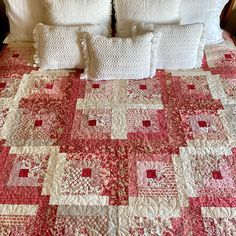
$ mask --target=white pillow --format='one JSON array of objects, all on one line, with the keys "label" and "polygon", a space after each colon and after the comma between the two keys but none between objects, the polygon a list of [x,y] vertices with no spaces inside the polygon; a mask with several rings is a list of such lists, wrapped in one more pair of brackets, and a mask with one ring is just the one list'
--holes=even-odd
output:
[{"label": "white pillow", "polygon": [[99,80],[122,79],[141,79],[154,76],[156,71],[155,68],[155,48],[158,43],[158,36],[154,37],[152,33],[148,33],[148,34],[131,38],[108,38],[101,36],[89,34],[86,34],[82,41],[83,52],[85,59],[85,69],[84,73],[81,77],[82,79]]},{"label": "white pillow", "polygon": [[149,23],[166,24],[170,24],[179,23],[180,18],[179,15],[179,10],[180,0],[114,0],[115,11],[116,17],[116,27],[117,35],[121,37],[127,37],[131,35],[131,23],[139,23],[144,22]]},{"label": "white pillow", "polygon": [[46,13],[45,14],[45,20],[47,24],[52,25],[70,25],[68,26],[83,24],[98,24],[102,25],[110,30],[111,25],[111,21],[112,5],[111,0],[43,0],[44,5]]},{"label": "white pillow", "polygon": [[200,23],[196,24],[186,25],[182,26],[176,25],[160,25],[150,24],[141,23],[141,24],[132,26],[132,34],[135,35],[142,34],[148,32],[154,32],[154,34],[160,34],[160,40],[157,48],[156,69],[190,69],[197,68],[201,66],[204,53],[203,53],[205,42],[204,25]]},{"label": "white pillow", "polygon": [[34,34],[36,53],[34,58],[36,65],[43,69],[54,69],[75,68],[84,69],[84,64],[83,57],[81,52],[80,41],[84,34],[84,32],[90,32],[96,34],[102,34],[107,35],[107,31],[102,26],[96,25],[89,25],[73,26],[69,27],[65,26],[47,26],[49,25],[38,24],[35,29]]},{"label": "white pillow", "polygon": [[222,31],[220,27],[220,16],[222,11],[228,0],[181,0],[180,12],[181,18],[181,24],[190,24],[199,22],[204,23],[206,32],[207,32],[206,37],[206,44],[215,44],[219,43],[223,41],[222,35]]},{"label": "white pillow", "polygon": [[33,31],[35,27],[38,23],[43,22],[44,16],[43,11],[43,7],[40,0],[4,0],[4,2],[6,6],[6,13],[8,17],[10,26],[10,34],[4,42],[8,43],[12,41],[33,41]]}]

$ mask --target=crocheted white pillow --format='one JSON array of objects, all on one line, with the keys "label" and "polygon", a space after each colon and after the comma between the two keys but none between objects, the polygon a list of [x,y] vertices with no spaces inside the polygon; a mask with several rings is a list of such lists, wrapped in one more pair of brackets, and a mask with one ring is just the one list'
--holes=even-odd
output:
[{"label": "crocheted white pillow", "polygon": [[44,17],[43,7],[40,0],[4,0],[4,1],[6,8],[6,13],[8,17],[10,26],[10,33],[6,39],[5,39],[4,43],[8,43],[12,41],[33,41],[33,31],[36,25],[41,22],[42,24]]},{"label": "crocheted white pillow", "polygon": [[83,52],[85,57],[85,69],[84,73],[81,77],[82,79],[99,80],[122,79],[141,79],[154,76],[155,74],[155,48],[158,43],[158,36],[154,37],[152,33],[148,33],[148,34],[131,38],[108,38],[101,36],[90,34],[86,34],[82,41]]},{"label": "crocheted white pillow", "polygon": [[36,53],[34,58],[36,65],[43,69],[54,69],[75,68],[84,69],[84,63],[80,45],[80,40],[83,36],[85,32],[90,32],[96,34],[100,34],[107,35],[107,30],[101,26],[97,25],[86,25],[69,27],[63,26],[53,26],[38,24],[35,29],[34,34]]},{"label": "crocheted white pillow", "polygon": [[180,10],[181,20],[181,24],[190,24],[199,22],[204,23],[206,32],[206,44],[215,44],[219,43],[223,41],[222,35],[222,31],[220,27],[220,15],[224,7],[229,0],[181,0]]},{"label": "crocheted white pillow", "polygon": [[112,0],[42,0],[45,7],[45,20],[48,25],[67,25],[69,26],[83,24],[97,24],[102,25],[107,28],[110,29],[112,6]]},{"label": "crocheted white pillow", "polygon": [[197,68],[201,67],[204,53],[205,37],[204,29],[204,25],[199,23],[197,24],[186,25],[182,26],[178,25],[162,25],[148,24],[142,23],[140,24],[132,26],[132,33],[135,37],[135,35],[142,34],[148,32],[154,32],[154,34],[160,34],[160,41],[157,47],[157,51],[156,66],[157,69],[190,69]]},{"label": "crocheted white pillow", "polygon": [[179,14],[179,10],[180,0],[114,0],[114,4],[116,17],[116,27],[117,35],[121,37],[127,37],[131,36],[131,23],[140,23],[144,22],[148,23],[165,24],[172,24],[179,23],[180,18]]}]

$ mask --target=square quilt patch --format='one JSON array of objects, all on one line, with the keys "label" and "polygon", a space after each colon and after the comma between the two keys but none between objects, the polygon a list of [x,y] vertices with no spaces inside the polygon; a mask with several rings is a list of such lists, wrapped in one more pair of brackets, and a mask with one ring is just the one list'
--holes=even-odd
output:
[{"label": "square quilt patch", "polygon": [[92,110],[77,110],[74,117],[73,125],[71,133],[71,138],[74,139],[96,139],[100,140],[105,139],[111,139],[111,133],[112,117],[111,110],[103,109],[94,109]]},{"label": "square quilt patch", "polygon": [[104,158],[109,158],[105,155],[100,157],[95,154],[85,153],[74,153],[66,155],[64,154],[58,154],[56,162],[56,168],[52,183],[52,187],[50,195],[50,200],[51,204],[68,205],[66,204],[81,205],[109,205],[109,197],[106,193],[106,186],[109,182],[110,169],[104,165]]},{"label": "square quilt patch", "polygon": [[180,155],[183,171],[185,174],[184,178],[186,186],[186,194],[190,197],[236,197],[236,180],[235,175],[236,171],[235,166],[231,164],[235,162],[235,153],[234,149],[227,148],[222,146],[223,147],[208,147],[196,148],[192,147],[186,148],[182,148]]},{"label": "square quilt patch", "polygon": [[134,154],[129,157],[130,164],[129,169],[130,176],[129,183],[130,195],[135,196],[141,196],[145,197],[150,196],[157,196],[161,197],[168,196],[177,197],[177,190],[175,180],[175,175],[173,166],[171,158],[171,155],[150,155]]},{"label": "square quilt patch", "polygon": [[189,112],[181,110],[180,112],[181,116],[182,122],[181,126],[183,127],[186,138],[189,141],[194,142],[200,141],[201,143],[214,142],[222,142],[227,140],[228,138],[222,121],[220,115],[214,112],[210,113],[207,113],[203,111],[195,111],[193,115]]},{"label": "square quilt patch", "polygon": [[158,137],[161,138],[165,138],[167,135],[167,130],[165,118],[165,113],[163,110],[159,110],[133,109],[129,109],[127,112],[127,125],[128,137],[129,139],[142,138],[146,138],[153,139]]},{"label": "square quilt patch", "polygon": [[[172,86],[175,92],[173,95],[187,99],[201,99],[199,100],[208,99],[212,99],[211,92],[208,85],[208,80],[209,74],[207,73],[201,72],[203,73],[195,72],[189,73],[189,75],[183,72],[181,77],[181,72],[173,72],[174,76],[175,75],[172,79]],[[179,76],[175,76],[177,75],[179,75]]]},{"label": "square quilt patch", "polygon": [[7,186],[41,186],[43,185],[44,177],[46,170],[49,157],[49,155],[44,156],[38,155],[36,154],[35,156],[21,155],[18,156],[14,158],[14,163],[12,163],[12,167],[8,181]]},{"label": "square quilt patch", "polygon": [[26,146],[50,145],[56,140],[60,139],[64,129],[64,120],[62,120],[60,115],[58,115],[58,111],[53,109],[50,111],[42,108],[37,111],[32,111],[28,109],[18,108],[20,109],[12,109],[7,118],[2,129],[2,138],[5,138],[9,144],[17,146],[27,145]]}]

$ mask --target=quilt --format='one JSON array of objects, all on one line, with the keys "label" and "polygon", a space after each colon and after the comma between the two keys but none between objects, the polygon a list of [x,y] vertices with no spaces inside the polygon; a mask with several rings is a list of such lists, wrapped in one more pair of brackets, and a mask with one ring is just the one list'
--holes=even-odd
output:
[{"label": "quilt", "polygon": [[31,44],[18,44],[9,44],[0,54],[0,236],[47,236],[51,235],[66,236],[188,236],[223,236],[236,235],[236,49],[226,43],[206,47],[203,67],[197,70],[169,71],[157,70],[155,77],[141,80],[118,80],[93,82],[80,79],[81,71],[72,70],[42,71],[32,65],[34,50]]}]

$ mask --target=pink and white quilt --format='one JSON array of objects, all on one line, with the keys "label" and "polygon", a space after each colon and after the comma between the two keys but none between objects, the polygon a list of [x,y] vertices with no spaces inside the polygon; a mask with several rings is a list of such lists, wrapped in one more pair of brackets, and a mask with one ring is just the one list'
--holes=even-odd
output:
[{"label": "pink and white quilt", "polygon": [[82,236],[114,235],[129,236],[221,236],[236,235],[236,49],[223,44],[206,48],[203,68],[198,70],[178,71],[158,71],[153,79],[118,81],[105,81],[95,82],[80,80],[80,71],[40,71],[32,66],[33,46],[28,44],[11,44],[3,50],[0,56],[0,236],[47,236],[51,235]]}]

